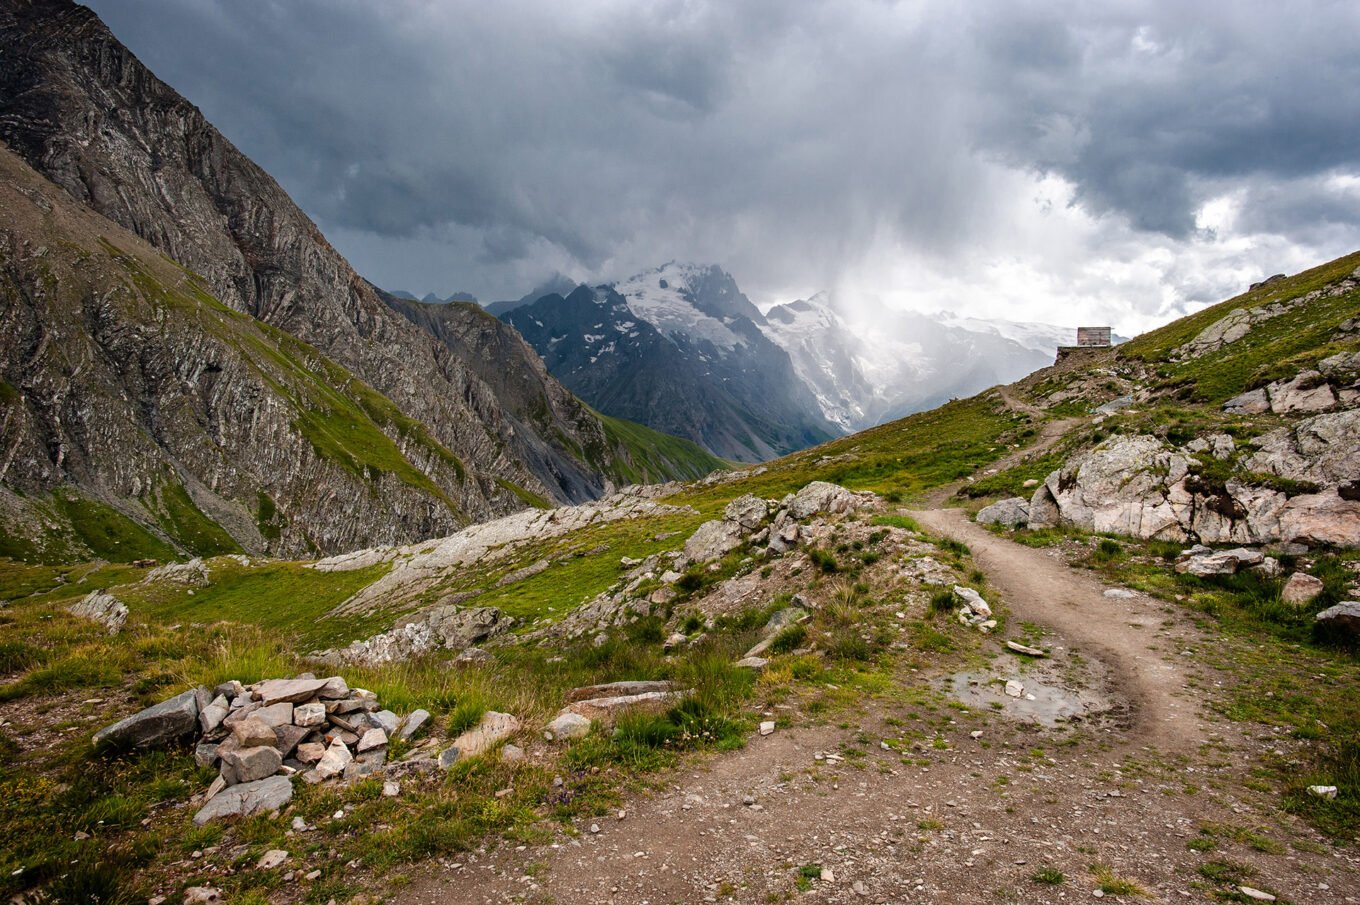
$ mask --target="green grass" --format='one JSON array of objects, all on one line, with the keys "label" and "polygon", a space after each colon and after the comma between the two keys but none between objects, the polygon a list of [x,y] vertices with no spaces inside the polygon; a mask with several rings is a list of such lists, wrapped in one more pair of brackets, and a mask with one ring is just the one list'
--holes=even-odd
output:
[{"label": "green grass", "polygon": [[391,565],[384,563],[353,571],[327,572],[307,568],[299,563],[278,561],[248,568],[221,559],[212,561],[212,580],[208,587],[191,589],[169,584],[119,593],[134,616],[169,623],[189,622],[206,623],[228,620],[284,633],[302,643],[328,647],[343,643],[361,629],[382,630],[383,624],[366,621],[318,620],[339,604],[386,573]]},{"label": "green grass", "polygon": [[1168,363],[1170,353],[1236,308],[1250,308],[1293,299],[1349,275],[1360,262],[1360,254],[1353,254],[1224,302],[1139,337],[1120,347],[1120,355],[1160,366],[1167,384],[1188,387],[1194,399],[1215,404],[1268,381],[1288,376],[1343,348],[1330,342],[1338,324],[1360,312],[1360,290],[1335,298],[1320,298],[1287,313],[1254,325],[1248,335],[1216,352],[1180,363]]},{"label": "green grass", "polygon": [[176,483],[168,483],[160,486],[156,495],[158,499],[145,501],[156,516],[162,530],[184,550],[196,556],[206,557],[243,552],[241,546],[219,525],[208,517],[196,506],[183,486]]},{"label": "green grass", "polygon": [[606,416],[597,412],[598,417],[613,448],[614,455],[611,463],[599,463],[610,476],[625,483],[657,483],[669,480],[693,480],[719,469],[730,467],[727,462],[711,454],[693,442],[669,435],[626,420]]},{"label": "green grass", "polygon": [[107,559],[116,562],[129,562],[139,559],[171,560],[177,556],[174,548],[120,512],[104,504],[85,497],[72,488],[64,488],[53,493],[53,502],[57,510],[66,519],[75,540],[94,557]]}]

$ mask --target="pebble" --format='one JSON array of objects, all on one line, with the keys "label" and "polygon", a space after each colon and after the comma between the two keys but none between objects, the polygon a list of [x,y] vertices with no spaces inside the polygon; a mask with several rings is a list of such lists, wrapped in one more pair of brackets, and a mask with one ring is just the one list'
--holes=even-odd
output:
[{"label": "pebble", "polygon": [[591,823],[589,830],[591,834],[600,834],[600,827],[595,823]]},{"label": "pebble", "polygon": [[1276,902],[1275,896],[1260,890],[1247,886],[1239,886],[1238,891],[1243,895],[1252,900],[1267,902]]},{"label": "pebble", "polygon": [[762,736],[772,735],[776,727],[775,721],[770,721],[762,721],[759,726],[759,734]]}]

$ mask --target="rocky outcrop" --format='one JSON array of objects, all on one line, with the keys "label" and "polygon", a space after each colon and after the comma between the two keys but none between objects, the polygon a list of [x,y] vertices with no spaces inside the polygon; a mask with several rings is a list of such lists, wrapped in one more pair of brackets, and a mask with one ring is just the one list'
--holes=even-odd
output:
[{"label": "rocky outcrop", "polygon": [[1192,457],[1149,435],[1116,436],[1049,475],[1030,501],[1030,528],[1067,523],[1091,531],[1179,541],[1196,540],[1205,543],[1257,544],[1282,541],[1360,547],[1360,496],[1353,476],[1360,474],[1360,450],[1354,442],[1360,428],[1360,412],[1350,411],[1313,417],[1255,440],[1259,450],[1244,461],[1248,472],[1271,474],[1295,483],[1284,488],[1238,479],[1218,483],[1199,478]]},{"label": "rocky outcrop", "polygon": [[372,666],[386,663],[407,661],[441,649],[459,651],[504,633],[514,624],[514,619],[506,616],[496,607],[463,608],[447,605],[434,607],[403,619],[393,629],[365,640],[354,642],[346,648],[321,652],[312,656],[313,661],[333,666],[342,665]]},{"label": "rocky outcrop", "polygon": [[1222,318],[1209,325],[1194,338],[1174,351],[1171,356],[1177,360],[1191,359],[1215,352],[1247,336],[1254,326],[1285,314],[1301,306],[1322,298],[1333,298],[1353,291],[1360,283],[1360,268],[1354,273],[1338,281],[1288,300],[1281,300],[1250,308],[1235,308]]},{"label": "rocky outcrop", "polygon": [[120,632],[128,617],[128,607],[107,591],[97,591],[89,594],[78,602],[67,607],[68,612],[76,616],[94,621],[104,626],[110,636]]}]

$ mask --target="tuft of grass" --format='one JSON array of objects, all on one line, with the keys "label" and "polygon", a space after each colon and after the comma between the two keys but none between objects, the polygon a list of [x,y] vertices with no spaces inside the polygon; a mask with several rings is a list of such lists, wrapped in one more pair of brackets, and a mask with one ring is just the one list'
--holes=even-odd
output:
[{"label": "tuft of grass", "polygon": [[1065,874],[1061,871],[1053,867],[1043,867],[1030,876],[1031,882],[1044,885],[1060,885],[1065,882]]}]

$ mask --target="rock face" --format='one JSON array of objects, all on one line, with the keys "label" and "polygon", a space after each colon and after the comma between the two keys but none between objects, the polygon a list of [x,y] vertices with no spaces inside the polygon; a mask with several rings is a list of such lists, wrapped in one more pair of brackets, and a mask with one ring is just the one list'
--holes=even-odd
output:
[{"label": "rock face", "polygon": [[110,635],[119,634],[128,616],[128,607],[107,591],[97,591],[89,594],[77,603],[70,605],[67,609],[71,614],[97,622],[104,626]]},{"label": "rock face", "polygon": [[95,746],[142,748],[158,746],[193,734],[198,731],[199,699],[208,697],[206,690],[200,688],[189,690],[105,728],[96,733],[93,740]]},{"label": "rock face", "polygon": [[1002,500],[984,508],[977,513],[976,521],[980,524],[996,524],[1009,528],[1025,527],[1030,521],[1030,503],[1023,498],[1015,497]]},{"label": "rock face", "polygon": [[[470,305],[443,306],[432,321],[382,293],[358,276],[270,176],[239,152],[191,105],[148,71],[89,10],[67,0],[38,0],[0,7],[0,137],[10,149],[0,181],[26,185],[1,201],[4,278],[16,288],[0,344],[0,378],[19,392],[2,397],[8,429],[4,485],[17,491],[6,521],[40,518],[23,500],[71,484],[159,534],[166,514],[197,507],[225,533],[210,545],[188,532],[164,531],[170,545],[216,553],[236,547],[287,555],[414,541],[525,506],[516,487],[564,504],[598,497],[646,458],[653,479],[665,478],[670,459],[628,446],[553,378],[517,333]],[[37,185],[20,159],[63,191]],[[162,254],[203,276],[201,281],[160,258]]]},{"label": "rock face", "polygon": [[1351,547],[1360,546],[1360,493],[1353,482],[1360,471],[1360,411],[1346,411],[1312,417],[1254,440],[1260,450],[1244,460],[1249,471],[1274,475],[1298,484],[1294,491],[1229,479],[1221,485],[1200,479],[1192,470],[1193,458],[1152,436],[1116,436],[1049,475],[1030,501],[1030,528],[1067,523],[1092,531],[1180,541],[1250,544],[1298,541]]}]

